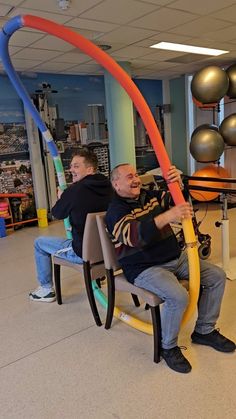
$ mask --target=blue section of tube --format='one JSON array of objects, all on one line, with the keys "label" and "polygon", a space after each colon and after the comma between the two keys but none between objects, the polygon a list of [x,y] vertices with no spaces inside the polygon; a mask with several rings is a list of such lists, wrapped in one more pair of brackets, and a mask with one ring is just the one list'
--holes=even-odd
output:
[{"label": "blue section of tube", "polygon": [[36,124],[42,133],[47,131],[47,127],[41,119],[39,114],[36,108],[33,104],[26,90],[19,77],[15,71],[11,62],[9,54],[8,45],[10,37],[15,31],[23,26],[22,21],[19,16],[15,18],[5,24],[0,35],[0,58],[1,56],[3,66],[11,81],[18,94],[24,103],[24,104],[27,109],[31,114]]},{"label": "blue section of tube", "polygon": [[23,20],[22,16],[18,15],[7,22],[6,23],[3,27],[2,30],[6,35],[10,37],[14,32],[24,26],[23,21]]},{"label": "blue section of tube", "polygon": [[[24,21],[23,16],[17,16],[7,22],[3,27],[0,33],[0,58],[2,62],[4,68],[7,74],[19,96],[23,102],[26,108],[31,115],[42,134],[44,136],[44,133],[48,133],[48,129],[46,125],[42,120],[36,108],[32,102],[29,95],[16,72],[12,64],[9,54],[9,50],[8,46],[10,37],[14,32],[24,26]],[[58,150],[56,145],[52,138],[45,138],[48,136],[44,137],[47,144],[49,151],[53,158],[59,156]],[[71,238],[71,231],[69,220],[67,217],[64,221],[67,237]],[[66,185],[60,185],[60,178],[59,180],[59,185],[65,189]]]}]

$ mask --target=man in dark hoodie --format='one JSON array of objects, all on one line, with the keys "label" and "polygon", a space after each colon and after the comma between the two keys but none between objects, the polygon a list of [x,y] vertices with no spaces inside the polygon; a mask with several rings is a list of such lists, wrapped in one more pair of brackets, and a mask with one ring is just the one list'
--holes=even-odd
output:
[{"label": "man in dark hoodie", "polygon": [[73,180],[73,184],[64,191],[58,190],[58,200],[52,209],[52,213],[55,218],[60,219],[69,218],[72,229],[72,240],[59,237],[51,237],[43,236],[36,239],[34,244],[37,278],[40,286],[34,291],[29,294],[31,300],[46,302],[51,302],[55,301],[55,293],[52,280],[52,266],[51,255],[55,255],[74,263],[83,264],[82,255],[82,243],[85,223],[87,214],[106,210],[111,199],[112,193],[112,188],[109,180],[102,174],[96,173],[98,164],[96,154],[86,149],[81,149],[73,158],[70,166],[70,170]]}]

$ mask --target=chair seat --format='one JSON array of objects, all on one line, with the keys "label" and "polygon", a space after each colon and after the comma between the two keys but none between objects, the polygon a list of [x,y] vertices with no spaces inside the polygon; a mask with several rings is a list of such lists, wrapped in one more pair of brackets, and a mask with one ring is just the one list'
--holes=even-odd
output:
[{"label": "chair seat", "polygon": [[142,288],[136,286],[127,281],[127,280],[123,274],[118,274],[120,275],[115,276],[115,286],[116,290],[123,292],[127,292],[138,296],[143,299],[146,303],[153,307],[154,307],[164,302],[163,301],[163,300],[153,293],[146,290]]},{"label": "chair seat", "polygon": [[79,271],[83,270],[83,264],[73,263],[69,261],[59,257],[55,256],[53,256],[53,263],[58,265],[70,267],[74,269]]},{"label": "chair seat", "polygon": [[[129,282],[123,274],[119,274],[115,276],[115,289],[122,292],[127,292],[138,296],[143,299],[146,303],[153,307],[154,307],[164,302],[162,299],[153,293],[142,288],[136,286]],[[187,280],[180,280],[181,285],[188,290],[189,286],[189,281]]]}]

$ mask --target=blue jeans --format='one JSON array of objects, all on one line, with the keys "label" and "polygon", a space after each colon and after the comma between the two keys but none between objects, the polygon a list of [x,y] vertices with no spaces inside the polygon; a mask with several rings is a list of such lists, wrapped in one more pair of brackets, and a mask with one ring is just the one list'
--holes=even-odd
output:
[{"label": "blue jeans", "polygon": [[37,277],[39,283],[42,287],[49,288],[53,286],[52,273],[52,264],[51,255],[55,255],[73,263],[82,264],[83,262],[82,258],[76,255],[72,248],[72,240],[58,237],[41,236],[36,239],[34,243],[34,249]]},{"label": "blue jeans", "polygon": [[[160,266],[154,266],[147,269],[138,275],[135,279],[134,284],[139,287],[146,289],[158,295],[164,302],[161,312],[162,332],[162,346],[165,350],[177,346],[178,336],[181,322],[183,314],[188,304],[188,293],[184,287],[179,283],[178,279],[188,279],[189,275],[187,254],[182,252],[180,258],[171,261]],[[195,327],[195,331],[202,334],[207,334],[214,330],[220,312],[220,308],[225,286],[226,276],[222,269],[204,260],[200,260],[200,274],[201,292],[198,304],[198,316]]]}]

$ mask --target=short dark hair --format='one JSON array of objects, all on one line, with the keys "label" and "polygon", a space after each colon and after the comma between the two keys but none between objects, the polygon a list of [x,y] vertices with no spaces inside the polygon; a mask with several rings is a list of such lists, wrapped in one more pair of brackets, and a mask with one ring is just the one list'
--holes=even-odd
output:
[{"label": "short dark hair", "polygon": [[84,158],[84,162],[86,166],[90,166],[93,167],[94,171],[97,171],[98,167],[98,159],[96,154],[92,151],[86,148],[81,148],[75,153],[73,157],[79,156]]}]

